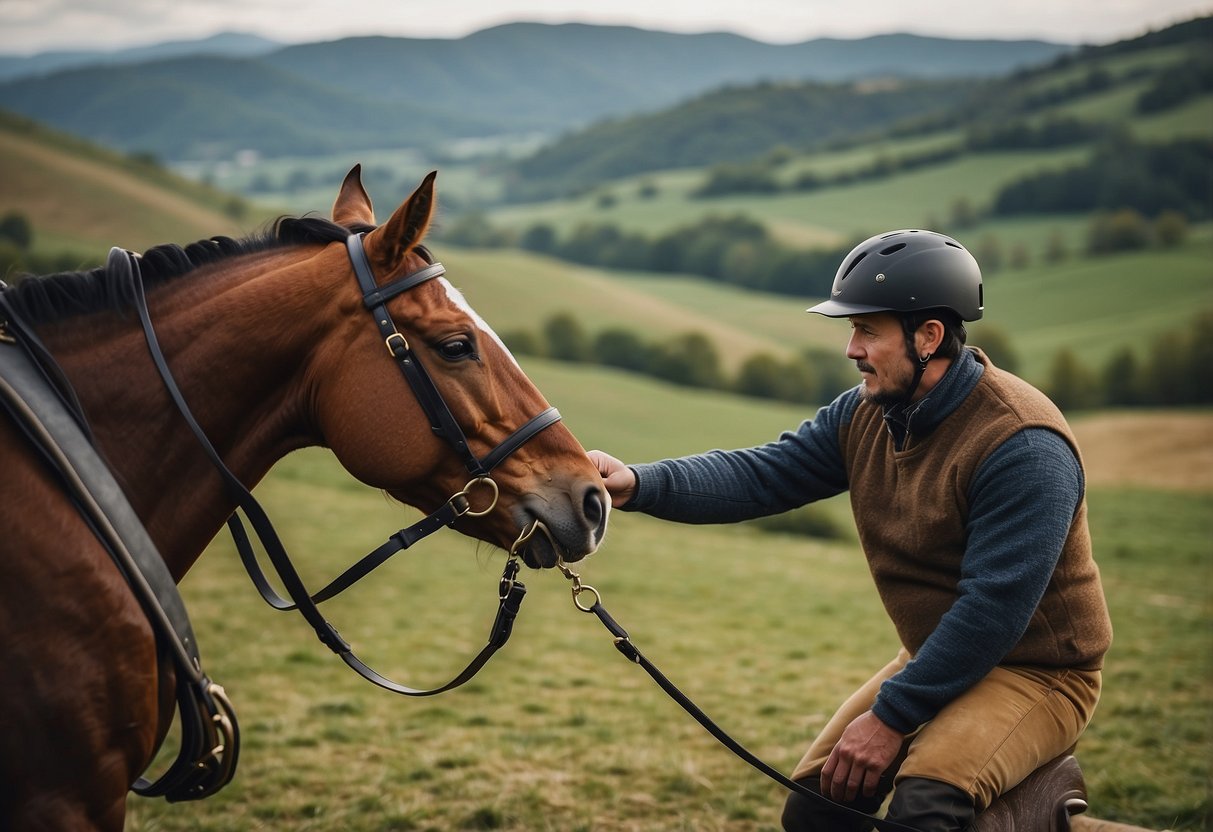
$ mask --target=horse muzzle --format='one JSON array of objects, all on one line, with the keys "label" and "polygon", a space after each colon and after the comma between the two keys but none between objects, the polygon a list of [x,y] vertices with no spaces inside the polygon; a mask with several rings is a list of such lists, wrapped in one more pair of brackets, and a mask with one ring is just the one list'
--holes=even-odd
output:
[{"label": "horse muzzle", "polygon": [[520,508],[522,530],[511,548],[511,554],[520,556],[525,564],[532,568],[552,568],[559,562],[577,562],[595,551],[604,538],[609,508],[600,488],[591,486],[584,492],[580,505],[565,505],[562,510],[555,510],[551,504],[536,496],[524,500]]}]

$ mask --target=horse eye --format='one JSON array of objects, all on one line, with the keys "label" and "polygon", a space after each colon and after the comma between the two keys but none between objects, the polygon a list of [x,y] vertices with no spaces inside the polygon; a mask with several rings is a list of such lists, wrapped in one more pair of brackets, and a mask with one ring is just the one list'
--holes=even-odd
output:
[{"label": "horse eye", "polygon": [[442,358],[449,361],[458,361],[477,357],[474,346],[469,338],[463,337],[457,337],[444,342],[438,346],[438,350]]}]

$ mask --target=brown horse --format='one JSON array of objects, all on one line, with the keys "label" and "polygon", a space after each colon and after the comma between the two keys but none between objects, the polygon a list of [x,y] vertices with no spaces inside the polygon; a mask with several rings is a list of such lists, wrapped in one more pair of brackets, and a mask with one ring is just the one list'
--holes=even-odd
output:
[{"label": "brown horse", "polygon": [[[433,174],[379,227],[356,167],[346,179],[333,206],[332,219],[286,219],[263,237],[151,249],[141,259],[151,319],[172,372],[195,418],[235,476],[251,489],[285,453],[307,446],[327,446],[356,478],[428,513],[462,490],[469,476],[452,448],[435,434],[368,313],[346,249],[349,231],[366,231],[362,247],[378,285],[430,267],[422,242],[434,207]],[[13,422],[0,410],[0,747],[0,829],[121,830],[127,791],[147,766],[173,718],[173,671],[158,665],[154,633],[118,569]],[[152,362],[138,319],[103,268],[91,272],[27,279],[9,291],[73,386],[99,448],[175,579],[180,581],[235,508],[234,499],[176,408]],[[467,438],[472,454],[481,458],[548,405],[501,343],[450,284],[439,277],[384,302]],[[492,472],[501,496],[491,513],[458,517],[457,530],[507,549],[537,520],[549,531],[527,541],[523,557],[533,568],[582,558],[597,547],[605,530],[607,504],[598,472],[565,426],[556,423],[534,434]]]}]

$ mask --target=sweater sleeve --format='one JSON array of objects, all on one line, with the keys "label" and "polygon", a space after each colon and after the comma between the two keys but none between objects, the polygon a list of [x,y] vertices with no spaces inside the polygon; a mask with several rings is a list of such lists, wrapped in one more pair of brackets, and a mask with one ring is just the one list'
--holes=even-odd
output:
[{"label": "sweater sleeve", "polygon": [[641,511],[663,519],[693,524],[728,523],[779,513],[840,493],[848,488],[838,430],[851,415],[858,400],[857,391],[850,391],[817,412],[814,418],[765,445],[740,450],[714,450],[703,454],[631,466],[637,477],[636,491],[623,510]]},{"label": "sweater sleeve", "polygon": [[1083,472],[1071,447],[1059,434],[1046,429],[1031,428],[1018,432],[989,456],[976,473],[969,497],[968,539],[956,601],[905,668],[883,684],[872,710],[879,719],[898,731],[909,732],[930,719],[947,704],[988,674],[1021,639],[1052,577],[1084,490]]}]

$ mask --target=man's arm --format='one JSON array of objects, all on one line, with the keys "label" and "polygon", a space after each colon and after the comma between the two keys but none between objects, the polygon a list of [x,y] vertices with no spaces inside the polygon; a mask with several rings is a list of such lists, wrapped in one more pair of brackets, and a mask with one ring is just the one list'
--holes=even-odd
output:
[{"label": "man's arm", "polygon": [[728,523],[779,513],[841,492],[848,486],[838,435],[839,426],[852,415],[857,398],[852,390],[828,406],[820,409],[813,420],[804,422],[796,431],[785,432],[776,441],[752,448],[727,451],[715,450],[702,454],[644,464],[628,466],[600,451],[590,451],[617,508],[640,511],[668,520],[689,523]]}]

